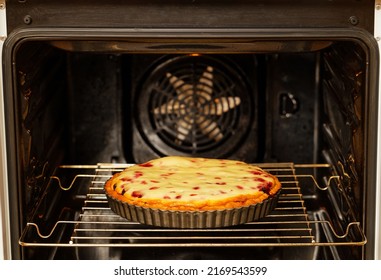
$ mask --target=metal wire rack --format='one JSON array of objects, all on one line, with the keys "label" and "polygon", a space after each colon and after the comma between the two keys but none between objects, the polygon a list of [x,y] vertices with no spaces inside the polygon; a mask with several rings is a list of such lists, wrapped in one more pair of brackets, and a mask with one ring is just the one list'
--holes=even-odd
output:
[{"label": "metal wire rack", "polygon": [[[82,204],[78,210],[78,214],[69,219],[61,219],[55,222],[47,232],[42,230],[41,221],[28,222],[19,240],[20,246],[91,247],[95,246],[104,247],[231,247],[248,246],[252,247],[269,246],[333,246],[348,245],[363,246],[367,241],[359,222],[350,220],[340,231],[324,214],[313,215],[312,220],[301,191],[301,185],[307,180],[311,188],[316,188],[322,191],[335,187],[334,181],[340,182],[340,178],[336,176],[329,177],[326,186],[320,186],[312,174],[297,174],[296,169],[311,168],[315,169],[330,167],[326,165],[298,165],[290,163],[276,164],[258,164],[263,169],[277,176],[282,184],[282,191],[276,207],[269,215],[258,221],[227,228],[205,229],[178,229],[158,228],[127,221],[110,210],[103,188],[105,181],[115,172],[121,171],[129,165],[123,164],[102,164],[85,166],[81,165],[59,166],[59,176],[52,176],[50,181],[49,188],[59,188],[63,191],[74,191],[84,179],[87,185]],[[75,174],[66,186],[62,178],[67,170]],[[67,239],[56,238],[68,227],[72,235]],[[319,226],[330,238],[321,239],[315,232]],[[86,170],[83,174],[75,172]]]}]

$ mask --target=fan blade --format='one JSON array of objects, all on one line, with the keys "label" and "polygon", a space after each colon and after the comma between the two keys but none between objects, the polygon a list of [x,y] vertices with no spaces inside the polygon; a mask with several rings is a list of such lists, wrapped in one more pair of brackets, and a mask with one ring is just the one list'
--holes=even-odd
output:
[{"label": "fan blade", "polygon": [[177,94],[177,97],[170,100],[166,103],[154,109],[154,114],[169,114],[176,113],[185,114],[185,110],[186,104],[180,102],[190,96],[192,96],[193,92],[192,86],[186,83],[182,80],[175,76],[170,73],[166,73],[166,75]]},{"label": "fan blade", "polygon": [[187,84],[182,80],[175,76],[170,73],[166,73],[166,77],[170,80],[169,81],[171,84],[175,89],[177,92],[177,89],[182,87]]},{"label": "fan blade", "polygon": [[186,83],[182,80],[179,78],[175,76],[170,73],[167,73],[166,75],[169,79],[169,81],[174,88],[180,100],[189,96],[193,94],[193,90],[192,86]]},{"label": "fan blade", "polygon": [[167,114],[171,114],[176,113],[185,114],[185,109],[186,105],[183,103],[182,103],[176,98],[177,99],[172,99],[170,100],[166,103],[158,107],[154,108],[154,114],[160,114],[164,115]]},{"label": "fan blade", "polygon": [[240,105],[241,101],[239,97],[219,97],[221,98],[216,98],[213,103],[209,103],[205,105],[203,109],[203,113],[206,115],[217,115],[219,116]]},{"label": "fan blade", "polygon": [[177,123],[177,132],[176,139],[180,141],[178,144],[182,144],[180,143],[185,140],[189,133],[191,129],[194,122],[193,119],[190,118],[186,116],[182,119],[180,118]]},{"label": "fan blade", "polygon": [[198,103],[202,104],[206,102],[211,100],[211,98],[213,91],[213,68],[212,66],[208,66],[200,78],[197,85],[197,94],[198,96],[204,98],[202,99],[198,99],[201,101]]},{"label": "fan blade", "polygon": [[216,122],[215,122],[210,119],[208,119],[203,116],[199,116],[196,120],[196,122],[198,126],[201,130],[201,132],[209,138],[215,140],[216,142],[220,141],[223,137],[223,135],[221,132],[221,131]]}]

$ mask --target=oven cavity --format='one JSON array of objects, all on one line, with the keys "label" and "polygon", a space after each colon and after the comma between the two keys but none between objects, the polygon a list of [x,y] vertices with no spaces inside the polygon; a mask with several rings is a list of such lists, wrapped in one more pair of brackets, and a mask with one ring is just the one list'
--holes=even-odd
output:
[{"label": "oven cavity", "polygon": [[[197,32],[185,40],[152,35],[141,35],[134,38],[112,37],[106,32],[87,40],[70,32],[58,38],[30,38],[15,42],[10,67],[12,71],[11,84],[6,96],[13,117],[7,120],[13,134],[10,152],[14,157],[13,167],[15,188],[9,191],[18,203],[18,247],[13,249],[24,259],[41,258],[117,259],[124,258],[283,258],[323,259],[364,258],[368,235],[365,229],[368,185],[366,169],[371,158],[367,145],[370,129],[368,122],[373,104],[368,103],[373,90],[368,84],[372,79],[369,68],[371,53],[360,39],[333,32],[325,37],[312,32],[305,39],[291,40],[292,34],[265,36],[241,31],[239,39],[228,32],[206,39]],[[178,155],[236,159],[257,164],[280,179],[283,187],[277,207],[264,219],[236,227],[220,229],[167,229],[144,226],[116,216],[109,208],[103,189],[106,180],[131,164],[142,162],[166,155]]]}]

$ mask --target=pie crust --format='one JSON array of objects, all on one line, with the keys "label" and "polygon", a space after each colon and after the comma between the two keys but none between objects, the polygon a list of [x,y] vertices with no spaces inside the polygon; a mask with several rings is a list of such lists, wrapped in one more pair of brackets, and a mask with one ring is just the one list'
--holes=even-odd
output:
[{"label": "pie crust", "polygon": [[[112,210],[123,217],[138,222],[157,226],[191,228],[196,227],[214,227],[229,226],[259,219],[267,215],[275,205],[279,196],[281,185],[276,177],[256,166],[239,161],[224,159],[194,158],[189,157],[169,156],[130,166],[123,171],[112,176],[105,184],[105,192]],[[229,214],[235,216],[229,218]]]}]

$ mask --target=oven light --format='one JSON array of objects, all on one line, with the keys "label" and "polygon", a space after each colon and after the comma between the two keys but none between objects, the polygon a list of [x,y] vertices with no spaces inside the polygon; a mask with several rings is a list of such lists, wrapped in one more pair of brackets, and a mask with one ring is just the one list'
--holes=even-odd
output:
[{"label": "oven light", "polygon": [[197,57],[197,56],[201,56],[201,54],[197,53],[191,53],[193,54],[189,54],[188,56]]}]

